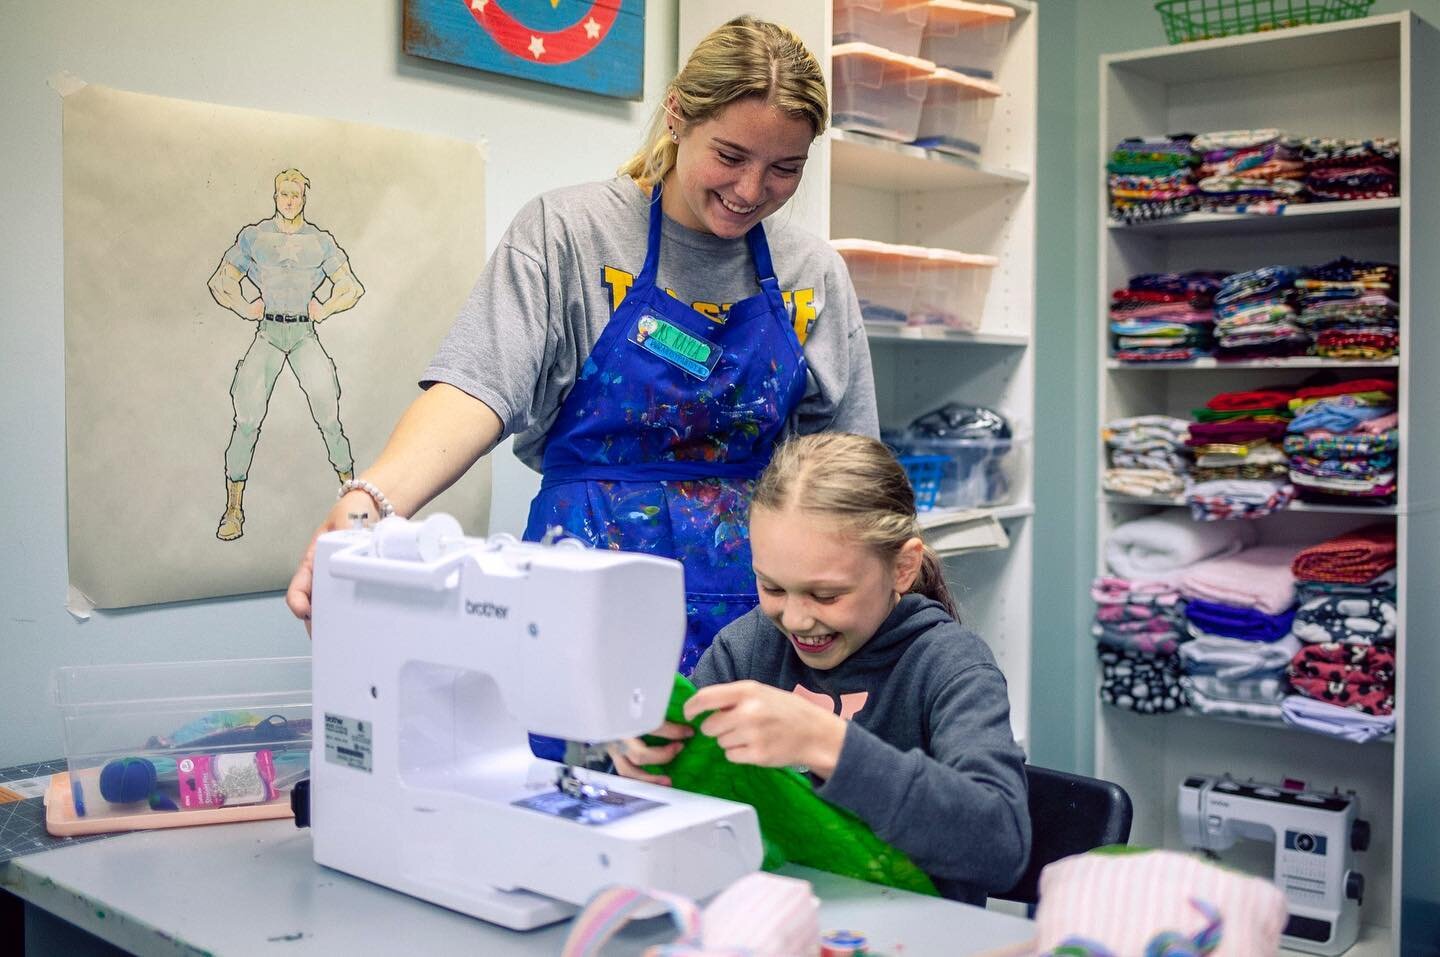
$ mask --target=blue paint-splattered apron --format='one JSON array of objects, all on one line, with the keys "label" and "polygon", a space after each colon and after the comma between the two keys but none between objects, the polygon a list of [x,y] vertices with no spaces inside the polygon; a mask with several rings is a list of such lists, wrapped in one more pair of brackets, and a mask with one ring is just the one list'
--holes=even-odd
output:
[{"label": "blue paint-splattered apron", "polygon": [[804,392],[806,364],[777,282],[762,226],[757,224],[745,235],[762,292],[732,305],[722,325],[656,287],[663,220],[658,186],[651,202],[647,253],[643,269],[603,330],[547,436],[541,488],[531,506],[525,538],[536,541],[555,524],[595,546],[656,554],[681,560],[686,571],[687,632],[679,670],[689,675],[719,629],[756,605],[746,513],[754,483],[771,456],[774,444]]}]

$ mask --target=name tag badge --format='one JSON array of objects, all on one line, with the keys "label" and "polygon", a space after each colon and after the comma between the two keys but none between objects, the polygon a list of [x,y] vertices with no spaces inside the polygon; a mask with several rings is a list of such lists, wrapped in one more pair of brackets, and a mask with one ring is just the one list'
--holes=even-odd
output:
[{"label": "name tag badge", "polygon": [[720,347],[681,328],[650,312],[644,312],[631,330],[630,341],[700,380],[706,380],[717,364],[721,355]]}]

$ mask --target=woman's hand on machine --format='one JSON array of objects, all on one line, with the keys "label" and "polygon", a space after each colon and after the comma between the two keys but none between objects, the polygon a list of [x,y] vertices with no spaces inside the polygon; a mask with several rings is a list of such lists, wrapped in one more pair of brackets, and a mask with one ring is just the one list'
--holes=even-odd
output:
[{"label": "woman's hand on machine", "polygon": [[365,491],[354,489],[339,499],[313,534],[308,547],[297,568],[288,587],[285,598],[287,606],[295,617],[303,621],[308,634],[311,628],[311,597],[313,582],[314,558],[318,536],[328,532],[352,527],[351,515],[364,514],[373,519],[378,510],[377,505]]},{"label": "woman's hand on machine", "polygon": [[615,773],[625,777],[668,786],[671,782],[668,776],[661,774],[651,774],[645,770],[645,766],[668,764],[683,748],[686,740],[694,735],[693,729],[686,725],[667,721],[648,736],[667,740],[662,744],[650,744],[640,738],[623,739],[609,744],[607,750],[615,766]]}]

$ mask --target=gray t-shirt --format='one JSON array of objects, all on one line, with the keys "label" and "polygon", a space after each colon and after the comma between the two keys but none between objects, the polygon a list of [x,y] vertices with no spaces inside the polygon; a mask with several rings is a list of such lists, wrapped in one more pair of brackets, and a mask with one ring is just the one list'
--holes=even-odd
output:
[{"label": "gray t-shirt", "polygon": [[692,681],[698,687],[746,679],[802,695],[850,719],[834,774],[815,790],[822,798],[854,813],[882,839],[908,854],[946,897],[982,905],[989,893],[1006,891],[1017,880],[1028,857],[1031,834],[1023,753],[1012,737],[1005,680],[983,640],[954,621],[939,603],[918,594],[905,595],[865,646],[832,670],[815,670],[804,664],[784,636],[758,607],[724,628],[698,663]]},{"label": "gray t-shirt", "polygon": [[[538,472],[547,433],[587,356],[644,263],[648,234],[649,198],[628,176],[549,192],[529,202],[511,224],[421,380],[422,387],[445,381],[484,402],[501,417],[505,436],[516,434],[515,453]],[[783,221],[784,211],[764,223],[776,273],[810,369],[805,396],[786,430],[801,433],[835,430],[879,436],[870,357],[858,302],[843,260],[825,241]],[[723,315],[730,304],[760,292],[745,240],[727,240],[681,226],[665,218],[657,283],[707,315]]]}]

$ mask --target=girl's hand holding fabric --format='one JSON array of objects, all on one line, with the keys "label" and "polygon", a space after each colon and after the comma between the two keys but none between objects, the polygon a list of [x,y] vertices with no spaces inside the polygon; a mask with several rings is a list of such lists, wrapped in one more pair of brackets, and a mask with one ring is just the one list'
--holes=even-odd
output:
[{"label": "girl's hand holding fabric", "polygon": [[829,779],[838,763],[846,732],[845,720],[818,707],[797,695],[750,680],[701,687],[685,704],[684,712],[687,720],[711,711],[699,728],[703,733],[715,738],[731,762],[769,767],[804,766],[823,779]]},{"label": "girl's hand holding fabric", "polygon": [[625,739],[608,745],[607,751],[615,766],[615,773],[621,776],[667,786],[671,784],[669,777],[662,774],[651,774],[643,766],[668,764],[684,746],[685,740],[694,736],[693,728],[676,722],[667,721],[646,737],[665,740],[649,744],[645,739],[637,738]]}]

